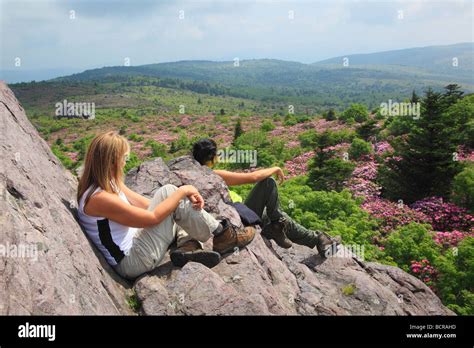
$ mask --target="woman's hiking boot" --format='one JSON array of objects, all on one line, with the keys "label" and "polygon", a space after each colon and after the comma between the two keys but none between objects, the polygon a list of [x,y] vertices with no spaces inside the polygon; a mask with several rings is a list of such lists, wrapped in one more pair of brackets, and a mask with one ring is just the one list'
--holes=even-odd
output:
[{"label": "woman's hiking boot", "polygon": [[176,249],[170,252],[170,257],[173,264],[178,267],[182,267],[188,262],[197,262],[202,264],[210,268],[214,267],[219,263],[221,259],[220,254],[214,251],[208,250],[204,250],[199,242],[195,240],[189,240],[182,245]]},{"label": "woman's hiking boot", "polygon": [[332,237],[326,233],[324,232],[319,232],[318,238],[316,246],[319,253],[321,257],[326,258],[331,256],[337,253],[338,249],[338,245],[340,244],[341,240],[339,236],[337,237]]},{"label": "woman's hiking boot", "polygon": [[288,230],[289,225],[287,220],[283,217],[276,221],[271,222],[264,227],[262,231],[262,235],[269,239],[273,239],[277,244],[279,246],[286,249],[291,248],[292,244],[291,240],[287,237],[286,233]]},{"label": "woman's hiking boot", "polygon": [[230,223],[228,219],[224,219],[221,223],[222,228],[216,233],[214,233],[213,244],[213,250],[221,254],[221,255],[234,250],[235,248],[239,249],[249,244],[254,238],[256,231],[254,227],[250,226],[243,228],[236,228]]}]

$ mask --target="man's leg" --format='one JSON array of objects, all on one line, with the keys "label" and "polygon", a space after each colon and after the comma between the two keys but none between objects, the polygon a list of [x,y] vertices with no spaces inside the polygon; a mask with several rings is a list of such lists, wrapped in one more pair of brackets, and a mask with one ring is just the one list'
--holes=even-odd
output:
[{"label": "man's leg", "polygon": [[268,219],[272,222],[277,221],[283,216],[279,210],[279,205],[278,190],[276,182],[273,178],[269,177],[257,183],[253,188],[245,201],[245,205],[251,209],[261,218],[263,217],[263,213],[265,208]]},{"label": "man's leg", "polygon": [[308,229],[296,222],[284,212],[279,209],[278,188],[276,182],[273,178],[268,178],[257,183],[249,194],[244,204],[257,213],[264,223],[264,231],[261,233],[269,239],[274,239],[278,245],[284,248],[289,248],[293,242],[300,245],[304,245],[314,249],[315,245],[319,248],[325,248],[327,243],[332,243],[324,233]]},{"label": "man's leg", "polygon": [[264,223],[264,227],[262,231],[262,235],[269,239],[273,239],[280,246],[284,248],[289,248],[292,244],[285,234],[282,214],[279,209],[279,201],[277,184],[273,178],[269,177],[257,183],[250,192],[244,204],[251,209],[261,218]]},{"label": "man's leg", "polygon": [[338,244],[342,243],[340,236],[332,237],[325,232],[312,230],[308,229],[296,222],[284,212],[282,212],[283,216],[286,221],[287,226],[285,229],[287,237],[294,243],[301,245],[304,245],[312,249],[316,247],[319,254],[323,257],[327,257],[337,252]]},{"label": "man's leg", "polygon": [[284,212],[281,213],[286,220],[288,225],[286,232],[287,237],[294,243],[307,246],[313,249],[317,244],[319,236],[319,232],[308,229],[296,222],[289,216]]}]

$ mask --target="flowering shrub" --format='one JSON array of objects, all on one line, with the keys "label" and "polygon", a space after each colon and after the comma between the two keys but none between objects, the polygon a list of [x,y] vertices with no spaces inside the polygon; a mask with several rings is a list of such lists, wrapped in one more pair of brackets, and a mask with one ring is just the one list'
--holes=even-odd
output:
[{"label": "flowering shrub", "polygon": [[380,156],[381,155],[387,153],[385,152],[389,152],[389,153],[394,151],[393,147],[386,141],[382,141],[374,144],[372,144],[373,150],[375,154]]},{"label": "flowering shrub", "polygon": [[379,219],[383,233],[386,234],[400,226],[406,225],[412,222],[425,223],[430,223],[430,218],[426,216],[423,212],[419,212],[410,208],[406,205],[392,202],[381,198],[375,198],[364,202],[361,207],[371,215],[376,218]]},{"label": "flowering shrub", "polygon": [[360,197],[365,199],[369,199],[379,197],[381,193],[381,187],[372,181],[360,178],[352,178],[347,181],[346,187],[352,192],[355,197]]},{"label": "flowering shrub", "polygon": [[308,162],[314,155],[314,151],[310,151],[300,155],[289,161],[285,162],[285,168],[288,172],[288,173],[285,178],[289,178],[301,175],[305,175],[307,173],[308,169]]},{"label": "flowering shrub", "polygon": [[353,177],[362,179],[371,180],[375,180],[377,176],[377,174],[378,164],[374,161],[370,161],[366,162],[363,162],[357,165],[352,174]]},{"label": "flowering shrub", "polygon": [[451,232],[436,232],[435,236],[434,237],[435,242],[441,245],[446,248],[454,247],[458,245],[460,241],[461,241],[466,237],[469,235],[474,235],[474,234],[460,232],[460,231],[455,230]]},{"label": "flowering shrub", "polygon": [[351,144],[347,143],[341,143],[336,145],[327,147],[322,150],[324,152],[331,152],[333,151],[339,154],[344,154],[342,153],[347,152],[350,147]]},{"label": "flowering shrub", "polygon": [[473,230],[474,226],[474,217],[466,212],[467,210],[459,207],[452,203],[443,202],[443,198],[439,197],[431,197],[416,202],[411,205],[411,208],[430,217],[430,223],[435,231],[453,231],[455,230],[468,232]]},{"label": "flowering shrub", "polygon": [[469,161],[474,162],[474,151],[467,148],[468,147],[463,146],[459,146],[457,150],[458,156],[458,160],[463,161]]},{"label": "flowering shrub", "polygon": [[364,162],[359,163],[354,170],[351,178],[347,182],[347,188],[352,192],[354,196],[369,199],[375,198],[380,196],[381,192],[381,187],[373,181],[377,178],[377,170],[378,165],[375,161],[371,160],[370,161]]},{"label": "flowering shrub", "polygon": [[437,272],[435,268],[431,266],[429,261],[426,259],[419,261],[411,261],[410,272],[416,277],[422,281],[433,290],[433,283],[437,276]]}]

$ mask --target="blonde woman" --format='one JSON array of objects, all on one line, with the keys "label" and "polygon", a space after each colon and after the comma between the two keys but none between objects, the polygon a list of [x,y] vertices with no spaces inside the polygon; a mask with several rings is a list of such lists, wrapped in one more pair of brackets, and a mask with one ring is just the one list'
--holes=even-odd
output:
[{"label": "blonde woman", "polygon": [[[182,266],[189,261],[201,262],[209,267],[216,265],[220,260],[220,255],[251,243],[256,231],[253,227],[238,230],[227,220],[218,221],[203,209],[205,201],[196,188],[191,185],[180,186],[166,185],[158,189],[151,200],[129,189],[123,182],[123,171],[130,149],[127,140],[115,132],[106,132],[95,137],[88,148],[84,165],[84,170],[79,182],[77,197],[79,205],[78,211],[79,221],[92,241],[118,273],[125,278],[132,279],[157,267],[172,243],[177,239],[178,249],[170,255],[174,265]],[[203,251],[200,242],[204,242],[213,237],[213,251]],[[187,233],[177,233],[181,229]]]}]

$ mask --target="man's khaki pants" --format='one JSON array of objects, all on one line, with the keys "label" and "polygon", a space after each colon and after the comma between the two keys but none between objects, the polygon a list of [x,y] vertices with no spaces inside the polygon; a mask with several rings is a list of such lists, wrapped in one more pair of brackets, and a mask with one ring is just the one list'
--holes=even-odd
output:
[{"label": "man's khaki pants", "polygon": [[[183,198],[175,211],[163,220],[160,224],[139,230],[134,237],[132,247],[121,261],[115,268],[118,273],[125,278],[132,279],[157,267],[165,255],[169,247],[177,237],[177,245],[179,246],[188,240],[193,239],[204,242],[212,237],[212,232],[218,227],[219,223],[216,219],[203,209],[199,210],[194,209],[188,198]],[[177,187],[173,185],[166,185],[157,190],[153,198],[150,203],[148,210],[152,211],[159,204],[176,191]]]}]

